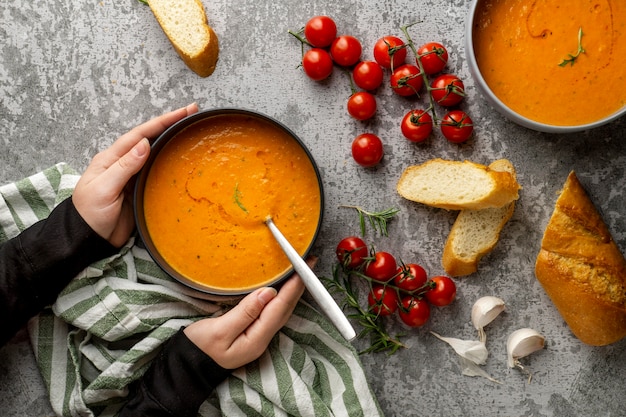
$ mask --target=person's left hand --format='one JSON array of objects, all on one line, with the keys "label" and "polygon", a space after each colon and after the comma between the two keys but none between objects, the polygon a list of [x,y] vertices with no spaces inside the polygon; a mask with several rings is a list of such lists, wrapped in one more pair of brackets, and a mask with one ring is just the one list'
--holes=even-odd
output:
[{"label": "person's left hand", "polygon": [[72,197],[73,204],[80,215],[93,230],[116,247],[120,247],[127,241],[135,226],[133,215],[130,180],[141,168],[148,158],[150,147],[149,139],[153,139],[179,120],[198,111],[198,106],[194,103],[183,108],[164,114],[136,127],[116,140],[109,148],[99,153],[95,156],[77,184]]}]

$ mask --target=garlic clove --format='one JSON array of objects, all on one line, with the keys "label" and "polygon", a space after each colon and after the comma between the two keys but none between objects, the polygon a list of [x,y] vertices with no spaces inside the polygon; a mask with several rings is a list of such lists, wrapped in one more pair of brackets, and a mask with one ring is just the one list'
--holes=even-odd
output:
[{"label": "garlic clove", "polygon": [[487,363],[488,353],[485,344],[479,341],[465,340],[448,337],[444,337],[432,331],[430,333],[439,339],[445,342],[451,346],[459,356],[469,360],[478,365],[483,365]]},{"label": "garlic clove", "polygon": [[505,304],[503,300],[494,296],[485,296],[478,299],[474,304],[471,313],[471,322],[478,331],[480,341],[486,342],[486,335],[483,329],[496,318],[501,312],[505,310]]},{"label": "garlic clove", "polygon": [[523,367],[519,361],[519,359],[527,356],[534,352],[543,349],[545,345],[545,337],[535,330],[528,328],[522,328],[510,334],[507,340],[507,346],[508,366],[512,368],[517,367],[523,370]]},{"label": "garlic clove", "polygon": [[462,370],[462,374],[468,376],[472,377],[477,376],[483,377],[495,383],[501,384],[501,382],[492,377],[478,365],[470,360],[463,357],[459,357],[460,363]]}]

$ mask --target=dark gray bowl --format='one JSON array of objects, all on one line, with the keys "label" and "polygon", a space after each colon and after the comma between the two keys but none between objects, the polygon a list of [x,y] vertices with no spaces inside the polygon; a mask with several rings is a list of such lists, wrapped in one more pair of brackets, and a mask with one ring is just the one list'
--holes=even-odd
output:
[{"label": "dark gray bowl", "polygon": [[[211,117],[223,115],[242,115],[256,118],[268,122],[284,131],[298,143],[307,155],[315,171],[320,191],[320,215],[314,236],[304,256],[309,253],[318,235],[322,223],[324,204],[324,196],[322,182],[318,167],[310,152],[299,137],[292,131],[284,125],[271,117],[250,110],[230,108],[223,108],[198,112],[183,119],[170,127],[156,139],[152,145],[149,158],[137,177],[134,193],[134,211],[138,235],[147,251],[159,267],[170,276],[181,283],[189,287],[212,295],[225,296],[241,295],[251,292],[254,288],[244,291],[228,291],[212,288],[191,280],[178,272],[167,263],[153,243],[147,228],[144,215],[144,190],[147,178],[154,160],[166,144],[181,131],[187,127],[197,122]],[[293,268],[273,279],[269,285],[276,286],[293,273]]]}]

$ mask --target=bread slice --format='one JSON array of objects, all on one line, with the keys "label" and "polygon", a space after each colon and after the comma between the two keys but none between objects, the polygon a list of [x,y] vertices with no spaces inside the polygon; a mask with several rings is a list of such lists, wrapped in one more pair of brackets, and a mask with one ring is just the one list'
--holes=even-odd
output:
[{"label": "bread slice", "polygon": [[452,161],[440,159],[432,159],[420,165],[412,166],[405,169],[397,184],[397,191],[403,197],[409,200],[440,208],[453,210],[472,209],[481,209],[493,207],[501,207],[517,199],[520,187],[515,177],[508,172],[494,171],[486,166],[468,161]]},{"label": "bread slice", "polygon": [[[452,227],[443,251],[442,264],[447,274],[456,277],[472,274],[477,271],[479,261],[483,256],[492,251],[499,239],[501,230],[512,216],[515,208],[515,200],[501,207],[474,210],[468,209],[460,211],[455,222]],[[516,177],[516,172],[511,162],[505,159],[499,159],[490,164],[489,168],[494,171],[507,172]]]},{"label": "bread slice", "polygon": [[598,346],[614,343],[626,336],[626,261],[620,250],[614,241],[604,221],[573,171],[569,175],[556,202],[554,211],[545,230],[535,267],[535,275],[575,336],[585,343]]},{"label": "bread slice", "polygon": [[207,18],[202,2],[198,0],[149,0],[148,4],[162,29],[179,55],[190,69],[202,77],[207,77],[214,72],[218,60],[219,48],[218,39],[212,28],[208,25]]}]

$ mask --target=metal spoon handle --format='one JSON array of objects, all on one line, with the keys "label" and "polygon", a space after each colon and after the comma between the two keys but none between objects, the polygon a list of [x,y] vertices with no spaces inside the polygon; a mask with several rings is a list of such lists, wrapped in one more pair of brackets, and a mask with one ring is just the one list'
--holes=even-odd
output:
[{"label": "metal spoon handle", "polygon": [[319,279],[280,231],[270,218],[265,221],[270,230],[292,264],[295,270],[301,278],[309,292],[346,340],[353,340],[356,336],[355,331],[343,312]]}]

